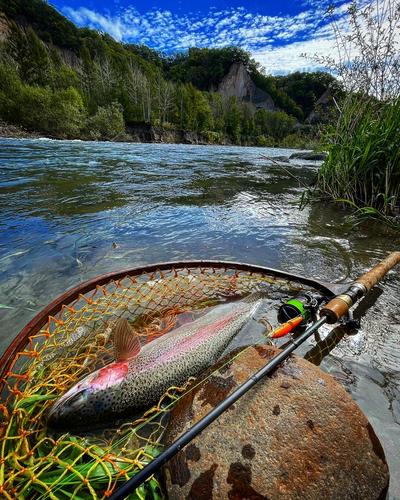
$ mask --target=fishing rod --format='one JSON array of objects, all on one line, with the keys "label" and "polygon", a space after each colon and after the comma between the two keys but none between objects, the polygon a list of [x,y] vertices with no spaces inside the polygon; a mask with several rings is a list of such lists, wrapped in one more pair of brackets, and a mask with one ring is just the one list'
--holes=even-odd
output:
[{"label": "fishing rod", "polygon": [[[400,252],[393,252],[378,265],[350,285],[344,293],[337,296],[320,310],[320,319],[308,328],[296,339],[291,338],[291,343],[244,383],[172,444],[109,497],[109,500],[123,500],[156,472],[185,446],[258,382],[281,364],[298,347],[323,325],[326,323],[333,324],[340,320],[359,299],[366,295],[374,285],[383,278],[387,272],[400,262]],[[283,329],[292,330],[290,323],[296,324],[294,320],[290,320],[276,330]],[[271,335],[274,339],[275,330]]]}]

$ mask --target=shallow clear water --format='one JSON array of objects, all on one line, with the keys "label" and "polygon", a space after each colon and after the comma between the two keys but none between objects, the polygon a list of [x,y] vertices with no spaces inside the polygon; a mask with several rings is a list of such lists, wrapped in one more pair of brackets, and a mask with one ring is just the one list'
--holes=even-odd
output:
[{"label": "shallow clear water", "polygon": [[[317,202],[302,211],[298,211],[299,199],[303,189],[296,180],[280,167],[267,162],[259,153],[275,156],[290,155],[292,150],[207,146],[100,143],[40,140],[0,140],[0,351],[4,352],[14,337],[37,313],[57,297],[78,284],[103,274],[130,267],[164,261],[214,259],[253,263],[331,282],[348,282],[360,276],[391,252],[400,248],[400,237],[391,236],[378,226],[371,224],[353,231],[344,222],[346,212],[327,202]],[[369,418],[384,447],[391,471],[391,499],[400,499],[400,314],[399,306],[400,271],[399,267],[391,271],[368,300],[373,305],[369,309],[359,308],[363,330],[351,336],[345,336],[320,362],[320,366],[344,386]],[[318,168],[314,162],[294,161],[286,168],[303,182],[311,182]],[[331,326],[320,330],[321,339],[330,334]],[[306,355],[313,343],[303,346],[300,353]]]}]

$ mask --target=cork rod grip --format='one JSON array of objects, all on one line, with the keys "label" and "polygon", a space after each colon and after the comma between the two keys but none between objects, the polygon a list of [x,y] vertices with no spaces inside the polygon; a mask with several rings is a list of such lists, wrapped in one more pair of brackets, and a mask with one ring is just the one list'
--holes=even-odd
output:
[{"label": "cork rod grip", "polygon": [[356,279],[355,283],[360,283],[366,286],[368,293],[371,288],[383,278],[387,272],[400,262],[400,250],[392,253],[374,268],[357,280]]},{"label": "cork rod grip", "polygon": [[369,292],[371,288],[383,278],[387,272],[400,262],[400,252],[396,251],[391,254],[375,267],[352,284],[347,292],[334,298],[321,310],[320,315],[328,317],[328,323],[332,324],[338,321],[341,317],[347,313],[349,309],[356,301],[353,294],[348,293],[352,287],[358,287],[362,292],[362,296]]}]

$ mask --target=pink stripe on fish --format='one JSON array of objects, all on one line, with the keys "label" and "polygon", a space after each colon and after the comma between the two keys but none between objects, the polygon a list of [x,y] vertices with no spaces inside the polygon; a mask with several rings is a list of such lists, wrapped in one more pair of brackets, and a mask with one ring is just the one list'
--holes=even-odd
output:
[{"label": "pink stripe on fish", "polygon": [[123,361],[125,362],[113,363],[99,370],[96,377],[92,379],[91,383],[92,389],[104,389],[115,385],[122,381],[128,371],[128,362]]},{"label": "pink stripe on fish", "polygon": [[153,363],[149,363],[141,369],[137,370],[136,374],[143,372],[167,362],[172,358],[177,358],[182,355],[213,337],[217,334],[220,329],[232,322],[232,316],[235,317],[235,313],[230,315],[226,316],[216,322],[201,328],[192,336],[182,341],[179,347],[170,350],[157,358]]}]

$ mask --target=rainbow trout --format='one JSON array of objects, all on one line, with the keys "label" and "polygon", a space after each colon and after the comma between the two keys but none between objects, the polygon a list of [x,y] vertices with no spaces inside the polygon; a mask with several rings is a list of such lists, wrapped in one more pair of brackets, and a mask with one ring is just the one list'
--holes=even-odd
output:
[{"label": "rainbow trout", "polygon": [[157,402],[167,389],[173,386],[182,386],[189,377],[198,375],[217,361],[229,343],[250,318],[266,293],[256,292],[242,300],[221,305],[195,321],[184,325],[141,347],[138,338],[125,318],[117,321],[114,336],[114,347],[115,361],[108,365],[88,375],[76,384],[55,402],[48,415],[48,425],[54,429],[72,431],[89,429],[117,422],[117,420],[131,416]]}]

